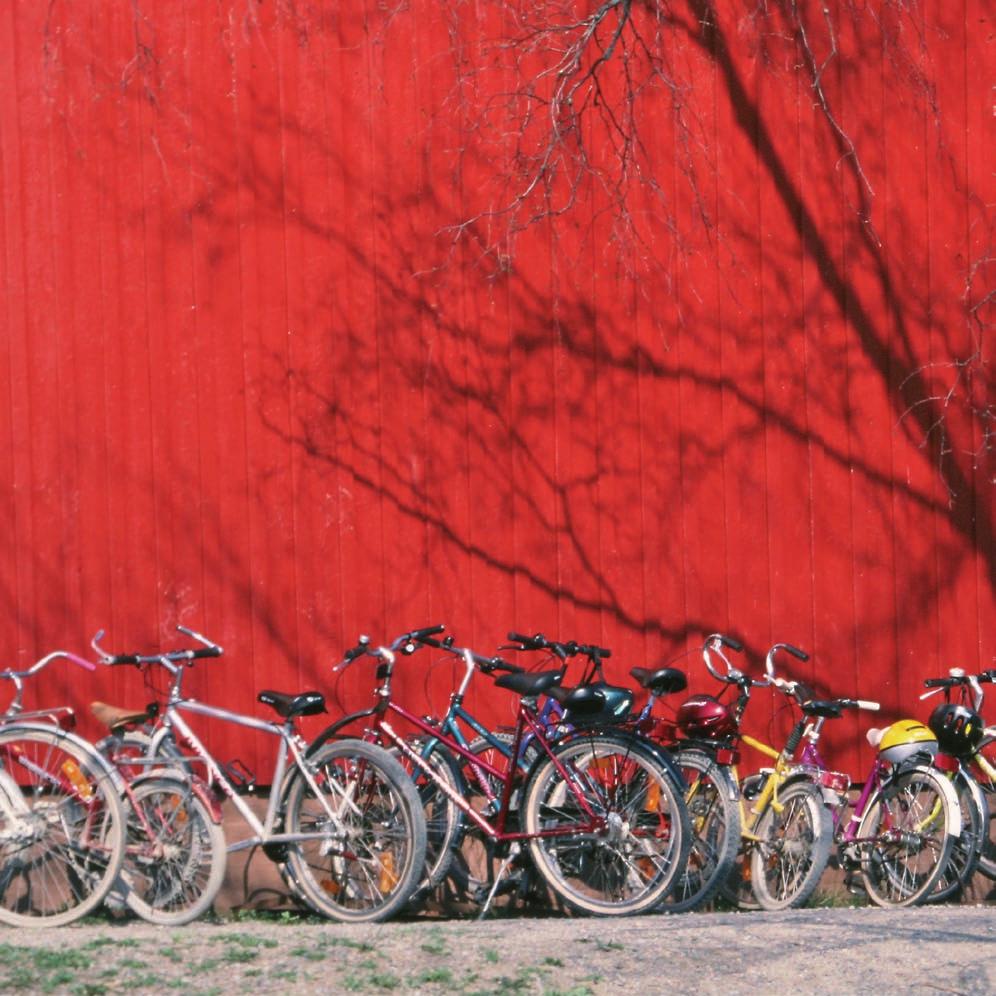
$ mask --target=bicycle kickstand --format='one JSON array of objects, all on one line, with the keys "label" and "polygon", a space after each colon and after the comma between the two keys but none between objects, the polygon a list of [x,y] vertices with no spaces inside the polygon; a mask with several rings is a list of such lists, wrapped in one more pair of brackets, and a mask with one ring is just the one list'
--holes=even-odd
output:
[{"label": "bicycle kickstand", "polygon": [[508,855],[504,858],[496,873],[494,881],[486,900],[477,919],[480,921],[484,919],[488,912],[503,878],[507,873],[510,867],[522,850],[518,842],[513,842],[510,847]]}]

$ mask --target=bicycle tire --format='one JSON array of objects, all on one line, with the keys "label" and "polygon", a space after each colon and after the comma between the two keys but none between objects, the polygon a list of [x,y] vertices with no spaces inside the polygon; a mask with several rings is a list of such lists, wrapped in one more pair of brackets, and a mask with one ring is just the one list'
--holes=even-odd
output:
[{"label": "bicycle tire", "polygon": [[755,911],[761,908],[756,898],[751,882],[751,864],[754,842],[744,835],[744,800],[753,800],[761,790],[766,776],[757,774],[745,777],[739,787],[740,800],[737,807],[741,828],[741,836],[733,863],[728,874],[719,884],[718,895],[731,906],[746,911]]},{"label": "bicycle tire", "polygon": [[399,762],[381,747],[358,740],[344,740],[324,745],[306,760],[315,785],[324,796],[320,804],[308,781],[299,773],[289,781],[283,797],[286,833],[324,833],[326,838],[288,844],[285,867],[300,898],[321,915],[343,922],[371,922],[385,919],[403,910],[420,883],[425,863],[426,833],[422,804],[413,782]]},{"label": "bicycle tire", "polygon": [[[462,812],[441,786],[436,783],[412,760],[398,758],[414,782],[421,804],[426,827],[426,854],[423,875],[410,901],[411,905],[421,904],[447,876],[464,829]],[[459,763],[450,751],[443,744],[436,744],[425,758],[436,774],[449,788],[460,796],[464,795],[463,777]],[[390,753],[395,756],[396,747]],[[421,753],[418,747],[412,748]]]},{"label": "bicycle tire", "polygon": [[989,821],[988,805],[982,787],[961,767],[953,776],[952,783],[957,795],[961,813],[962,827],[961,834],[955,839],[950,857],[935,888],[925,900],[933,904],[947,901],[961,894],[973,877],[979,865]]},{"label": "bicycle tire", "polygon": [[[445,898],[449,905],[471,904],[479,906],[494,884],[495,871],[502,859],[502,848],[474,822],[465,819],[459,848],[454,849],[447,877]],[[497,813],[484,794],[482,781],[486,782],[493,795],[500,800],[504,787],[480,767],[475,767],[470,759],[461,757],[464,766],[462,776],[465,795],[472,804],[479,798],[478,810],[493,819]],[[476,756],[481,757],[500,770],[511,758],[484,737],[477,737],[467,745],[467,750]],[[521,785],[514,787],[510,799],[506,830],[518,829],[518,803]],[[510,733],[501,731],[490,734],[493,738],[511,749],[515,737]],[[531,764],[540,753],[540,749],[533,744],[526,749],[527,763]],[[529,874],[529,869],[523,869],[523,874]]]},{"label": "bicycle tire", "polygon": [[757,840],[751,854],[751,885],[760,908],[772,911],[803,907],[818,886],[830,856],[833,832],[832,821],[823,801],[822,791],[810,782],[798,781],[783,786],[777,793],[778,808],[770,802],[757,824]]},{"label": "bicycle tire", "polygon": [[685,869],[661,908],[663,912],[674,913],[690,911],[703,905],[713,897],[728,878],[736,860],[741,838],[741,822],[738,789],[728,769],[718,763],[703,750],[688,748],[675,751],[673,756],[688,785],[685,795],[692,831],[691,844]]},{"label": "bicycle tire", "polygon": [[89,744],[56,728],[11,724],[0,731],[0,923],[16,926],[63,926],[91,912],[104,900],[118,877],[124,855],[124,812],[118,795],[117,775]]},{"label": "bicycle tire", "polygon": [[227,862],[227,847],[223,830],[210,809],[197,794],[189,781],[166,774],[151,773],[134,781],[126,797],[127,831],[124,862],[121,874],[126,890],[125,901],[130,910],[148,922],[161,926],[178,926],[191,922],[209,910],[223,883]]},{"label": "bicycle tire", "polygon": [[[520,814],[529,842],[533,864],[548,886],[564,903],[577,911],[599,915],[627,915],[648,912],[659,906],[675,886],[687,858],[691,834],[684,800],[674,785],[672,771],[659,760],[656,750],[634,738],[613,732],[582,732],[552,749],[557,761],[568,773],[576,790],[595,814],[606,822],[604,829],[593,831],[576,794],[560,776],[552,756],[540,760],[531,770],[523,790]],[[568,832],[549,836],[556,827]]]},{"label": "bicycle tire", "polygon": [[[978,870],[989,879],[996,880],[996,777],[991,777],[976,761],[972,766],[971,771],[982,789],[987,802],[988,818],[987,831],[984,837],[978,866]],[[991,736],[983,739],[976,750],[976,755],[983,757],[988,763],[990,769],[996,769],[996,736]]]},{"label": "bicycle tire", "polygon": [[898,773],[878,789],[870,800],[859,824],[858,835],[861,848],[861,875],[868,897],[877,905],[885,907],[902,907],[920,904],[933,891],[951,855],[954,839],[947,827],[952,826],[950,808],[958,806],[954,790],[944,776],[927,767],[919,766]]}]

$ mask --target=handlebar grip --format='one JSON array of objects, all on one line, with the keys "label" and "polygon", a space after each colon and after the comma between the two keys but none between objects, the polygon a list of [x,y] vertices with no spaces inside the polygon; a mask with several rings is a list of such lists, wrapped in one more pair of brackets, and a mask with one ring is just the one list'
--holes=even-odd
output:
[{"label": "handlebar grip", "polygon": [[222,656],[222,648],[217,646],[212,646],[193,650],[190,655],[192,659],[216,658]]},{"label": "handlebar grip", "polygon": [[409,639],[420,642],[427,642],[427,638],[445,631],[445,625],[438,624],[433,626],[426,627],[409,632]]},{"label": "handlebar grip", "polygon": [[727,647],[737,652],[742,652],[744,646],[742,642],[734,638],[720,634],[719,637],[720,642]]},{"label": "handlebar grip", "polygon": [[799,660],[804,662],[809,660],[809,654],[797,647],[787,644],[783,644],[782,648]]},{"label": "handlebar grip", "polygon": [[858,709],[869,711],[879,711],[881,707],[880,703],[874,701],[864,700],[855,700],[855,704]]},{"label": "handlebar grip", "polygon": [[978,680],[982,683],[992,683],[996,684],[996,669],[990,669],[978,674]]},{"label": "handlebar grip", "polygon": [[527,636],[510,630],[506,636],[509,640],[526,645],[534,644],[540,647],[545,640],[540,633],[533,636]]},{"label": "handlebar grip", "polygon": [[526,669],[511,663],[499,657],[485,659],[491,670],[498,670],[505,671],[509,673],[523,673]]},{"label": "handlebar grip", "polygon": [[933,678],[925,679],[924,686],[930,688],[942,688],[951,687],[959,682],[955,679],[944,677],[939,678]]},{"label": "handlebar grip", "polygon": [[116,654],[106,660],[109,665],[137,665],[142,662],[140,655],[134,654]]},{"label": "handlebar grip", "polygon": [[94,663],[71,652],[66,651],[62,652],[62,656],[81,667],[92,672],[96,670],[96,666]]}]

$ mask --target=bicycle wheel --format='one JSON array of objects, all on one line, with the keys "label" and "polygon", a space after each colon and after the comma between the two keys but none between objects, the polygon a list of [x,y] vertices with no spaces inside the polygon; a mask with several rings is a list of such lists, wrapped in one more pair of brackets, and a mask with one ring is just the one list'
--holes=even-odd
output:
[{"label": "bicycle wheel", "polygon": [[[741,833],[733,863],[727,875],[722,879],[718,888],[718,895],[731,905],[741,910],[750,911],[761,909],[752,886],[751,862],[755,843],[744,835],[744,805],[752,805],[763,788],[765,776],[758,774],[745,777],[740,786],[740,796],[742,801],[738,803],[737,809]],[[747,812],[747,818],[753,820],[753,816]]]},{"label": "bicycle wheel", "polygon": [[961,815],[962,831],[954,841],[951,855],[937,884],[925,901],[931,903],[944,902],[960,894],[973,877],[979,864],[984,840],[988,829],[989,817],[987,802],[982,787],[961,768],[953,777],[952,783],[957,795]]},{"label": "bicycle wheel", "polygon": [[17,926],[54,926],[66,924],[89,913],[103,901],[118,875],[123,858],[124,817],[113,773],[89,745],[54,728],[12,725],[0,730],[0,922]]},{"label": "bicycle wheel", "polygon": [[730,874],[736,859],[741,837],[741,825],[738,790],[727,768],[717,764],[707,753],[695,748],[675,751],[674,758],[686,781],[685,801],[691,823],[691,845],[686,866],[674,889],[665,901],[662,911],[674,913],[691,910],[710,900]]},{"label": "bicycle wheel", "polygon": [[[982,789],[986,799],[988,815],[988,822],[982,845],[978,870],[989,879],[996,880],[996,737],[987,737],[980,744],[976,751],[976,756],[972,765],[971,771]],[[987,767],[982,766],[983,761]]]},{"label": "bicycle wheel", "polygon": [[158,925],[174,926],[191,922],[209,909],[224,880],[227,858],[225,836],[211,810],[197,794],[189,781],[161,774],[150,774],[133,782],[126,793],[127,831],[122,878],[126,888],[125,900],[129,908],[143,919]]},{"label": "bicycle wheel", "polygon": [[828,861],[832,844],[832,821],[825,807],[821,790],[810,782],[792,782],[777,791],[777,807],[774,798],[758,821],[756,835],[759,839],[753,847],[751,857],[751,885],[760,908],[767,910],[777,910],[803,907],[817,887]]},{"label": "bicycle wheel", "polygon": [[691,837],[687,811],[669,770],[658,759],[656,752],[636,739],[609,732],[584,732],[554,748],[555,759],[570,778],[565,782],[551,756],[539,761],[531,771],[523,792],[520,817],[530,838],[530,852],[536,869],[564,903],[581,912],[605,915],[620,915],[647,912],[659,905],[674,887],[685,865]]},{"label": "bicycle wheel", "polygon": [[[435,781],[413,761],[404,757],[398,758],[413,780],[420,800],[426,827],[426,854],[423,875],[411,900],[412,905],[420,903],[445,879],[462,836],[463,826],[463,813],[444,789],[440,782],[459,795],[463,796],[463,781],[459,763],[445,746],[437,743],[425,757],[439,781]],[[421,749],[417,744],[412,746],[421,755]],[[392,751],[392,755],[397,757],[400,752]]]},{"label": "bicycle wheel", "polygon": [[[460,845],[453,853],[453,860],[448,871],[446,897],[452,905],[472,904],[480,906],[491,892],[497,870],[507,851],[476,824],[465,819]],[[497,814],[504,787],[498,779],[469,759],[461,758],[464,766],[462,776],[466,798],[485,817],[492,821]],[[494,739],[507,748],[508,754],[485,737],[476,738],[466,746],[471,753],[500,771],[508,768],[514,736],[504,731],[490,734]],[[500,884],[504,892],[513,888],[519,893],[530,894],[532,881],[529,862],[520,859],[517,869]],[[518,830],[518,804],[521,787],[519,783],[512,789],[506,823],[506,832]],[[525,753],[527,764],[531,764],[541,750],[530,742]],[[485,784],[494,800],[485,793]]]},{"label": "bicycle wheel", "polygon": [[955,839],[948,832],[950,808],[958,805],[954,791],[945,777],[926,767],[917,767],[898,774],[883,785],[871,798],[859,824],[858,836],[861,847],[861,874],[868,896],[875,904],[886,907],[915,905],[923,901],[934,889],[951,855]]},{"label": "bicycle wheel", "polygon": [[382,920],[402,910],[419,884],[425,864],[426,832],[422,805],[414,784],[402,766],[382,748],[356,739],[327,743],[307,759],[311,780],[299,773],[290,780],[284,800],[285,832],[317,836],[288,845],[286,867],[299,896],[320,914],[339,921],[360,922]]}]

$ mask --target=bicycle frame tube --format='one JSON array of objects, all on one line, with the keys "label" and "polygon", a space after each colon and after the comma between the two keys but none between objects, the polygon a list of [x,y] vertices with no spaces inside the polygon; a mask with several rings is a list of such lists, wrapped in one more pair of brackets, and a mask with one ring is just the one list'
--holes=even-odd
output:
[{"label": "bicycle frame tube", "polygon": [[[421,768],[425,773],[461,811],[471,818],[489,837],[501,841],[517,841],[543,837],[553,837],[563,835],[565,831],[553,827],[531,834],[524,832],[506,832],[506,825],[513,785],[515,770],[510,763],[506,771],[501,771],[491,764],[479,758],[458,742],[391,701],[388,705],[388,711],[394,712],[460,755],[485,770],[503,784],[503,790],[497,822],[493,825],[473,808],[463,796],[438,776],[429,763],[398,734],[384,717],[380,718],[378,725],[383,734],[410,760]],[[559,775],[570,788],[578,803],[592,823],[592,829],[598,828],[601,821],[592,811],[583,795],[577,791],[569,774],[548,746],[534,717],[520,704],[517,717],[516,730],[510,757],[516,756],[524,731],[528,729],[536,735],[544,750],[552,760]],[[577,832],[575,825],[569,832]]]},{"label": "bicycle frame tube", "polygon": [[[289,834],[273,832],[278,819],[282,793],[280,789],[288,769],[288,752],[294,765],[307,782],[329,818],[336,826],[340,822],[317,787],[291,734],[287,729],[277,724],[217,708],[192,700],[171,703],[167,708],[164,718],[167,724],[175,729],[186,743],[206,766],[210,781],[216,782],[255,835],[229,845],[227,851],[234,852],[265,843],[289,843],[312,839],[326,840],[327,834]],[[266,813],[262,822],[243,799],[239,796],[231,782],[180,713],[181,709],[188,712],[222,720],[279,737],[283,745],[276,758]],[[343,795],[343,800],[347,806],[353,806],[353,802]]]}]

